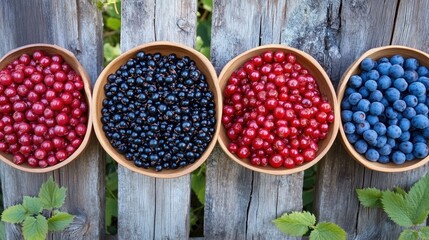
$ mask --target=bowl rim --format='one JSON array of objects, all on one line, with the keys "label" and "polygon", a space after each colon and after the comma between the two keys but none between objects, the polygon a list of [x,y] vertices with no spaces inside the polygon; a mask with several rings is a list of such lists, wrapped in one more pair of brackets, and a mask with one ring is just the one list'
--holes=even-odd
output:
[{"label": "bowl rim", "polygon": [[[296,167],[288,169],[281,166],[280,168],[264,167],[259,167],[251,165],[246,159],[241,159],[237,156],[229,151],[225,143],[219,135],[218,140],[220,146],[230,159],[242,166],[253,171],[273,175],[287,175],[301,172],[311,167],[319,162],[326,154],[330,149],[335,141],[340,123],[340,109],[337,103],[337,98],[335,90],[331,81],[325,70],[323,68],[310,54],[295,48],[280,44],[268,44],[249,49],[230,60],[223,68],[219,76],[219,82],[226,78],[230,78],[226,74],[228,70],[238,61],[248,55],[253,53],[254,57],[260,52],[268,50],[274,51],[279,50],[292,53],[308,60],[320,73],[323,77],[324,81],[326,81],[330,93],[322,93],[325,95],[330,94],[332,97],[333,112],[335,117],[334,122],[330,126],[332,133],[331,139],[326,139],[328,142],[325,148],[319,152],[316,158],[311,161]],[[220,126],[224,131],[224,125]],[[223,100],[222,105],[223,107]]]},{"label": "bowl rim", "polygon": [[[5,157],[3,152],[0,152],[0,160],[12,167],[19,170],[32,173],[45,173],[53,171],[58,169],[68,164],[76,159],[86,148],[91,137],[92,133],[92,120],[93,110],[91,106],[92,98],[92,86],[90,78],[85,69],[73,53],[67,49],[60,46],[54,44],[40,43],[32,43],[15,48],[9,51],[0,59],[0,63],[4,62],[8,58],[15,54],[19,54],[28,53],[28,51],[37,50],[47,51],[44,49],[48,49],[59,54],[64,58],[64,56],[71,59],[77,67],[77,69],[71,68],[78,73],[81,77],[84,84],[84,93],[87,101],[88,107],[88,116],[87,131],[82,141],[81,145],[77,148],[73,154],[63,161],[58,163],[55,165],[44,168],[37,167],[35,168],[30,167],[27,163],[20,165],[15,164],[10,160]],[[71,64],[63,59],[67,64],[71,65]]]},{"label": "bowl rim", "polygon": [[[164,179],[180,177],[191,173],[194,171],[206,161],[215,147],[220,128],[221,110],[221,93],[216,72],[212,64],[204,55],[193,48],[179,43],[168,41],[154,41],[138,45],[124,52],[105,67],[98,77],[94,87],[92,104],[94,109],[93,120],[94,130],[97,138],[103,148],[117,163],[131,171],[150,177]],[[121,154],[120,154],[113,148],[102,130],[102,126],[99,122],[100,113],[96,108],[98,101],[102,101],[104,95],[102,85],[103,80],[108,74],[113,66],[134,57],[137,52],[154,47],[158,47],[179,48],[190,55],[194,55],[207,69],[206,79],[209,83],[209,78],[213,80],[214,89],[210,89],[218,103],[215,107],[216,113],[216,118],[215,131],[209,144],[200,158],[193,163],[188,165],[183,168],[180,167],[176,169],[164,169],[157,173],[153,168],[146,169],[137,167],[132,164],[123,164],[123,162],[130,162]],[[188,56],[193,60],[196,61],[192,57]]]},{"label": "bowl rim", "polygon": [[[342,120],[342,117],[340,120],[341,123],[339,127],[340,137],[344,147],[350,156],[362,165],[367,168],[374,171],[390,173],[396,173],[403,172],[415,169],[424,165],[429,161],[429,156],[420,160],[416,159],[408,162],[416,162],[413,164],[406,164],[405,166],[401,165],[397,165],[393,163],[384,164],[367,160],[364,156],[356,151],[353,146],[348,140],[344,131]],[[418,54],[424,56],[429,60],[429,54],[417,49],[411,47],[400,45],[388,45],[370,49],[364,53],[349,66],[342,76],[337,88],[338,104],[341,112],[341,102],[343,99],[346,87],[348,82],[350,78],[356,70],[359,70],[359,66],[362,61],[367,57],[385,50],[395,50],[408,51],[412,55]]]}]

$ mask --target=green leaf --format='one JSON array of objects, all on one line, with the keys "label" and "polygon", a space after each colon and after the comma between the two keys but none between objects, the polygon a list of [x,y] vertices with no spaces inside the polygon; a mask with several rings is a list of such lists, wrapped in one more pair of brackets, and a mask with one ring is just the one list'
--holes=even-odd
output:
[{"label": "green leaf", "polygon": [[406,202],[409,207],[410,217],[414,225],[422,224],[426,219],[429,212],[429,174],[422,178],[412,186],[410,190],[406,196]]},{"label": "green leaf", "polygon": [[195,46],[196,50],[200,51],[199,50],[203,47],[204,42],[200,36],[197,36]]},{"label": "green leaf", "polygon": [[26,209],[20,204],[12,206],[11,206],[6,209],[3,211],[1,220],[8,223],[20,223],[24,221],[27,213]]},{"label": "green leaf", "polygon": [[193,192],[194,192],[201,204],[205,204],[205,187],[206,183],[205,179],[205,175],[201,174],[192,174],[191,181],[191,187]]},{"label": "green leaf", "polygon": [[420,227],[419,233],[419,237],[424,240],[428,240],[429,238],[429,227],[422,227],[421,229]]},{"label": "green leaf", "polygon": [[111,225],[112,221],[112,217],[117,217],[118,215],[118,204],[117,200],[110,197],[106,197],[106,203],[105,210],[106,208],[105,215],[105,224],[107,229],[107,226]]},{"label": "green leaf", "polygon": [[73,222],[74,216],[68,213],[64,212],[58,212],[50,218],[49,218],[47,222],[48,224],[48,230],[51,231],[63,231],[67,226],[68,228],[69,224]]},{"label": "green leaf", "polygon": [[103,47],[105,60],[106,60],[106,63],[108,63],[110,62],[121,54],[121,50],[119,44],[112,46],[111,44],[107,43],[105,43]]},{"label": "green leaf", "polygon": [[6,239],[6,233],[5,226],[4,222],[0,222],[0,238],[1,240]]},{"label": "green leaf", "polygon": [[395,192],[400,194],[404,196],[408,195],[407,194],[405,190],[398,186],[394,188],[394,190]]},{"label": "green leaf", "polygon": [[24,220],[22,228],[22,233],[24,237],[24,239],[29,240],[42,240],[46,239],[48,231],[48,222],[45,217],[41,215],[37,215],[36,217],[28,217]]},{"label": "green leaf", "polygon": [[314,198],[314,194],[315,190],[313,189],[308,189],[310,190],[303,191],[302,195],[303,201],[303,206],[305,206],[313,203]]},{"label": "green leaf", "polygon": [[306,233],[308,232],[309,228],[310,227],[315,225],[316,221],[316,219],[314,215],[308,212],[304,211],[305,212],[293,212],[289,214],[285,214],[279,218],[273,220],[274,224],[284,233],[293,236],[302,236]]},{"label": "green leaf", "polygon": [[309,239],[312,240],[334,240],[332,239],[339,240],[345,240],[347,236],[346,232],[340,227],[337,225],[333,223],[327,222],[322,222],[318,224],[317,224],[315,228],[311,231]]},{"label": "green leaf", "polygon": [[359,200],[362,205],[366,207],[382,207],[381,201],[382,195],[382,191],[379,190],[375,188],[366,188],[364,189],[356,189],[356,190],[358,197]]},{"label": "green leaf", "polygon": [[23,207],[27,210],[29,214],[36,214],[41,213],[43,209],[43,205],[40,199],[41,198],[35,197],[24,196],[23,201]]},{"label": "green leaf", "polygon": [[384,211],[387,213],[391,220],[401,226],[408,227],[414,225],[412,220],[410,216],[410,214],[407,203],[404,197],[400,194],[390,191],[384,191],[383,194],[382,199],[382,203]]},{"label": "green leaf", "polygon": [[203,8],[206,10],[211,12],[212,11],[212,7],[213,5],[212,0],[201,0],[202,4],[203,4]]},{"label": "green leaf", "polygon": [[418,232],[414,231],[415,230],[406,229],[402,231],[398,239],[399,240],[417,240],[419,239]]},{"label": "green leaf", "polygon": [[121,26],[121,21],[120,19],[109,17],[111,18],[107,18],[106,22],[106,26],[111,29],[114,30],[120,30]]},{"label": "green leaf", "polygon": [[60,208],[64,203],[66,195],[66,188],[63,187],[59,188],[57,184],[54,182],[52,177],[50,177],[47,182],[43,183],[40,189],[39,193],[39,197],[42,203],[44,208],[50,210],[54,208]]},{"label": "green leaf", "polygon": [[210,59],[210,48],[208,47],[202,47],[199,51],[206,57],[209,59]]}]

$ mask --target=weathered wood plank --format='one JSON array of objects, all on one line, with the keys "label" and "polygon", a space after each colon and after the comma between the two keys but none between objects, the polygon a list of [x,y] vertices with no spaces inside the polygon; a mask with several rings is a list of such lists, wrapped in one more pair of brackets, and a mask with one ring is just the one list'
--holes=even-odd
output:
[{"label": "weathered wood plank", "polygon": [[[345,229],[351,239],[394,239],[398,237],[401,229],[388,219],[382,211],[370,209],[366,209],[359,205],[355,192],[356,188],[368,187],[389,188],[396,186],[408,187],[429,170],[426,166],[410,172],[395,174],[380,173],[365,169],[348,156],[338,140],[320,167],[319,171],[317,197],[315,207],[320,220],[327,220],[336,222]],[[352,2],[344,1],[339,11],[340,26],[334,39],[338,43],[341,59],[334,60],[328,70],[333,81],[337,83],[342,72],[361,54],[370,48],[391,44],[402,44],[419,48],[427,51],[428,47],[422,38],[428,35],[428,29],[425,23],[428,19],[423,12],[427,7],[427,2],[417,5],[410,1],[400,1],[398,10],[398,1],[382,2],[378,1],[362,2]],[[417,32],[421,39],[413,39]],[[409,19],[415,19],[415,25],[409,23],[414,21]],[[395,20],[396,11],[399,12]]]},{"label": "weathered wood plank", "polygon": [[[2,0],[2,13],[0,18],[4,24],[0,25],[0,30],[4,33],[0,47],[0,53],[3,54],[15,47],[26,44],[42,42],[47,43],[53,43],[71,50],[77,57],[86,69],[93,82],[101,70],[102,62],[102,27],[101,15],[95,5],[90,1],[24,1]],[[4,204],[8,206],[22,201],[22,195],[36,195],[42,182],[52,175],[59,184],[68,188],[67,200],[64,208],[71,213],[79,215],[81,221],[75,225],[72,231],[59,235],[52,236],[56,239],[96,239],[104,234],[104,163],[101,157],[101,150],[94,137],[82,156],[62,169],[46,174],[32,174],[21,172],[1,163],[1,173]],[[8,224],[7,229],[7,239],[18,239],[16,229]]]},{"label": "weathered wood plank", "polygon": [[[118,207],[119,213],[118,231],[119,239],[184,239],[189,237],[190,187],[190,175],[174,179],[157,179],[137,174],[119,166],[119,189],[118,193],[119,203]],[[146,1],[124,0],[122,4],[122,22],[121,49],[126,50],[143,43],[159,40],[166,40],[180,43],[190,46],[194,46],[196,37],[196,1],[181,2],[172,0],[164,1]]]}]

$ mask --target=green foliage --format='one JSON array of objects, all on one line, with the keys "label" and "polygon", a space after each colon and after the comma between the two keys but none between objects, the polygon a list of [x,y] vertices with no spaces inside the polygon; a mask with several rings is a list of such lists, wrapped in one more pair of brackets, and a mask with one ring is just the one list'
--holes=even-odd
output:
[{"label": "green foliage", "polygon": [[368,207],[375,207],[382,208],[393,222],[405,228],[398,238],[402,240],[409,239],[429,239],[429,227],[420,227],[419,225],[423,224],[427,218],[429,213],[429,174],[427,174],[412,186],[408,193],[404,189],[397,187],[393,189],[396,191],[384,190],[384,191],[372,188],[362,189],[357,189],[358,198],[363,206]]},{"label": "green foliage", "polygon": [[206,164],[203,164],[192,174],[191,179],[191,187],[193,192],[194,192],[198,199],[201,204],[204,205],[205,203],[205,193],[206,177],[205,172],[206,174]]},{"label": "green foliage", "polygon": [[316,175],[317,169],[317,165],[315,165],[310,168],[304,171],[303,193],[302,197],[303,205],[303,210],[307,211],[312,212],[315,192]]},{"label": "green foliage", "polygon": [[14,224],[20,224],[22,227],[22,234],[24,239],[33,240],[39,240],[46,239],[48,231],[62,231],[73,221],[74,216],[68,213],[57,211],[64,203],[66,191],[64,187],[60,187],[54,182],[52,176],[46,181],[48,182],[43,183],[39,191],[39,196],[37,197],[23,196],[23,203],[11,206],[2,212],[1,221]]},{"label": "green foliage", "polygon": [[316,217],[312,214],[308,212],[305,211],[301,212],[293,212],[289,214],[285,214],[278,218],[273,221],[279,230],[286,234],[291,236],[300,237],[304,235],[310,230],[309,240],[329,240],[333,239],[340,240],[346,239],[346,234],[344,230],[336,224],[327,222],[323,222],[316,224]]}]

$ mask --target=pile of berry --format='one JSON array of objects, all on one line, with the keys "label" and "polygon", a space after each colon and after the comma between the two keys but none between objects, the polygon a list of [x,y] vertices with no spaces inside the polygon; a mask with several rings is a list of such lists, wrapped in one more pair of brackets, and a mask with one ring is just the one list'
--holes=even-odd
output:
[{"label": "pile of berry", "polygon": [[334,122],[334,115],[331,107],[325,98],[321,96],[318,86],[313,76],[296,60],[296,56],[279,51],[275,52],[267,51],[261,55],[253,57],[231,75],[224,91],[224,103],[222,120],[228,137],[231,141],[228,147],[229,151],[241,158],[249,158],[252,165],[278,167],[292,168],[314,159],[318,150],[318,144],[319,140],[326,138],[329,128],[329,123]]},{"label": "pile of berry", "polygon": [[88,114],[88,108],[83,91],[84,84],[81,78],[63,59],[60,55],[48,55],[42,51],[35,51],[32,56],[24,54],[0,71],[0,151],[13,155],[13,162],[18,165],[27,162],[30,167],[45,167],[54,165],[66,159],[80,146],[87,130]]},{"label": "pile of berry", "polygon": [[348,140],[359,154],[364,154],[367,159],[374,162],[387,163],[391,161],[396,164],[402,164],[406,161],[426,157],[429,151],[427,144],[429,133],[428,105],[427,90],[429,90],[429,71],[427,67],[419,65],[419,61],[414,58],[405,58],[399,55],[395,55],[389,58],[384,57],[376,61],[370,58],[364,59],[360,65],[362,72],[358,75],[353,75],[349,80],[341,105],[343,126]]},{"label": "pile of berry", "polygon": [[102,118],[103,129],[112,146],[138,167],[148,168],[153,167],[157,171],[164,169],[175,169],[193,163],[202,156],[211,141],[215,131],[215,109],[214,96],[210,90],[205,76],[197,67],[194,61],[188,57],[178,58],[174,53],[167,56],[157,53],[151,54],[143,52],[138,52],[135,57],[130,59],[113,74],[108,76],[108,81],[104,88],[106,97],[103,101]]}]

